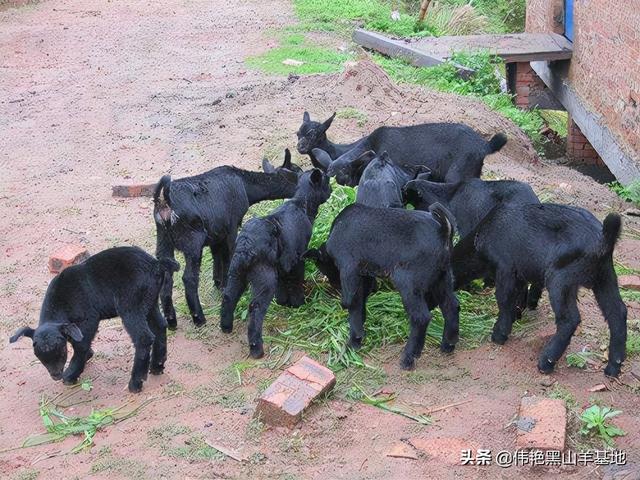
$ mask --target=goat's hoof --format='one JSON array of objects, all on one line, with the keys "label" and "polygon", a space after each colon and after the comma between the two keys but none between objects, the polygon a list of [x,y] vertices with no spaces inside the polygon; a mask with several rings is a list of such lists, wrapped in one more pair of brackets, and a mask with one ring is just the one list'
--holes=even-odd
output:
[{"label": "goat's hoof", "polygon": [[131,380],[129,383],[128,388],[131,393],[138,393],[142,390],[143,382],[142,380]]},{"label": "goat's hoof", "polygon": [[220,324],[220,328],[222,332],[228,334],[232,333],[233,329],[233,326],[228,326]]},{"label": "goat's hoof", "polygon": [[446,353],[451,353],[453,352],[455,348],[455,344],[451,344],[444,342],[442,344],[441,342],[440,348],[441,352]]},{"label": "goat's hoof", "polygon": [[361,338],[351,338],[348,343],[348,347],[356,351],[360,350],[362,347],[362,343],[363,339]]},{"label": "goat's hoof", "polygon": [[250,348],[250,356],[255,359],[259,359],[263,357],[264,355],[264,350],[262,345],[251,345]]},{"label": "goat's hoof", "polygon": [[65,385],[74,385],[78,383],[78,377],[74,377],[64,376],[64,374],[62,378],[64,386]]},{"label": "goat's hoof", "polygon": [[90,360],[94,355],[94,352],[92,348],[90,348],[87,353],[86,356],[86,361]]},{"label": "goat's hoof", "polygon": [[192,317],[194,325],[197,327],[200,327],[205,325],[206,323],[206,318],[204,317],[195,316],[193,317]]},{"label": "goat's hoof", "polygon": [[538,363],[538,368],[539,372],[544,374],[548,374],[552,373],[555,367],[555,362],[553,362],[549,359],[545,358],[540,358],[539,362]]},{"label": "goat's hoof", "polygon": [[151,373],[153,375],[160,375],[164,373],[164,365],[152,365],[150,368],[149,373]]},{"label": "goat's hoof", "polygon": [[500,345],[504,345],[508,339],[508,335],[498,332],[493,332],[491,338],[493,343]]},{"label": "goat's hoof", "polygon": [[403,370],[410,371],[415,369],[416,365],[415,357],[410,357],[412,358],[403,358],[400,363],[400,368]]},{"label": "goat's hoof", "polygon": [[604,372],[605,376],[617,378],[619,376],[621,369],[621,364],[615,363],[609,363],[605,369]]},{"label": "goat's hoof", "polygon": [[177,319],[174,317],[168,317],[166,318],[167,324],[167,328],[174,331],[177,330]]}]

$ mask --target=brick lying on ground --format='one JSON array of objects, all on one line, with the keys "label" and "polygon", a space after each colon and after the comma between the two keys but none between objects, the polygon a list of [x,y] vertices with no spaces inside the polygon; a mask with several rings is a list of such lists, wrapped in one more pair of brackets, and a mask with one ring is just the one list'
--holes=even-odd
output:
[{"label": "brick lying on ground", "polygon": [[516,445],[517,449],[564,450],[566,433],[566,408],[563,400],[538,397],[524,397],[521,402],[519,416],[517,423],[518,427]]},{"label": "brick lying on ground", "polygon": [[297,362],[284,371],[262,395],[258,401],[255,414],[263,422],[275,426],[284,426],[290,428],[294,427],[301,419],[303,411],[310,406],[313,400],[325,394],[332,389],[336,382],[336,378],[332,371],[308,357],[304,356]]},{"label": "brick lying on ground", "polygon": [[635,290],[640,290],[640,275],[622,275],[618,277],[618,282],[620,287]]},{"label": "brick lying on ground", "polygon": [[157,184],[153,183],[151,184],[143,184],[121,185],[116,185],[112,186],[112,197],[122,197],[126,198],[139,197],[152,197],[155,188]]},{"label": "brick lying on ground", "polygon": [[50,255],[48,264],[49,272],[56,274],[68,267],[80,263],[89,257],[89,253],[87,249],[80,245],[73,245],[69,244],[67,245],[63,245]]}]

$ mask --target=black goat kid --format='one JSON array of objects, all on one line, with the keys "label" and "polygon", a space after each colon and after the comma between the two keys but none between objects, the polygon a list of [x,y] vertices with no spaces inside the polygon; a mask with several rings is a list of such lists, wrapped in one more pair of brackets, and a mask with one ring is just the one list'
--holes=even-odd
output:
[{"label": "black goat kid", "polygon": [[[154,216],[157,234],[156,256],[173,258],[175,248],[184,254],[186,263],[183,278],[187,303],[194,323],[199,326],[206,322],[202,309],[198,293],[200,269],[203,249],[208,246],[213,256],[213,276],[216,287],[223,289],[239,226],[249,207],[259,201],[292,197],[295,192],[300,168],[291,163],[290,151],[286,150],[284,164],[276,169],[267,160],[263,160],[263,169],[265,173],[248,171],[229,166],[221,166],[196,176],[173,180],[168,176],[161,177],[154,194]],[[162,308],[170,329],[177,328],[176,315],[172,299],[173,278],[167,277],[161,293]]]},{"label": "black goat kid", "polygon": [[[78,265],[68,267],[52,280],[45,295],[37,328],[22,327],[10,339],[11,344],[23,336],[33,339],[34,352],[54,380],[63,380],[66,385],[76,383],[84,368],[87,360],[93,356],[91,344],[98,330],[99,321],[120,316],[125,329],[133,341],[135,352],[129,387],[130,392],[139,392],[149,372],[157,375],[163,372],[167,354],[166,332],[167,325],[159,310],[158,297],[164,278],[181,268],[175,260],[166,258],[156,259],[139,248],[131,247],[117,247],[100,252]],[[72,344],[74,353],[68,366],[64,371],[67,357],[67,340]]]},{"label": "black goat kid", "polygon": [[327,200],[331,193],[328,177],[316,168],[301,175],[295,195],[269,215],[249,220],[240,232],[230,266],[228,280],[224,290],[221,311],[221,329],[226,333],[232,332],[234,311],[241,296],[250,282],[252,290],[252,298],[249,307],[248,337],[251,355],[255,359],[263,356],[262,325],[269,305],[274,296],[279,304],[296,307],[304,304],[304,264],[303,255],[307,248],[312,232],[312,228],[319,206]]},{"label": "black goat kid", "polygon": [[589,212],[581,208],[552,204],[503,206],[495,208],[481,223],[477,229],[459,242],[454,249],[452,263],[456,282],[465,283],[479,277],[487,268],[495,273],[497,302],[499,307],[499,316],[493,330],[492,340],[501,345],[508,339],[516,313],[516,304],[527,281],[546,286],[556,320],[557,332],[545,346],[539,358],[538,367],[541,372],[550,373],[567,348],[580,321],[580,315],[577,305],[577,295],[579,287],[591,288],[610,330],[609,357],[605,374],[614,377],[619,374],[625,355],[627,328],[627,309],[620,296],[612,256],[621,227],[620,216],[612,213],[607,216],[602,224]]},{"label": "black goat kid", "polygon": [[[308,154],[315,166],[324,169],[331,176],[335,176],[338,183],[343,185],[356,186],[360,179],[361,165],[353,162],[370,149],[376,152],[387,151],[394,162],[399,165],[420,165],[431,169],[433,181],[455,182],[468,178],[480,177],[485,156],[498,151],[505,145],[507,138],[501,133],[494,135],[488,142],[478,133],[467,125],[456,123],[433,123],[399,127],[379,127],[370,134],[351,144],[336,144],[329,141],[325,133],[334,119],[335,114],[323,123],[315,122],[310,119],[309,114],[305,112],[302,124],[297,133],[298,139],[298,151],[302,154]],[[331,162],[318,158],[313,148],[324,150]]]},{"label": "black goat kid", "polygon": [[327,275],[332,284],[342,289],[342,306],[349,310],[350,338],[349,345],[353,348],[360,348],[365,333],[364,329],[367,296],[373,291],[375,277],[389,277],[400,294],[411,325],[410,335],[401,362],[402,369],[412,369],[423,350],[427,328],[431,318],[430,310],[439,305],[445,320],[445,325],[441,345],[442,351],[452,352],[458,339],[459,305],[453,290],[453,281],[450,262],[454,224],[452,216],[439,204],[432,205],[429,212],[411,211],[401,209],[373,208],[356,203],[345,208],[334,220],[328,240],[319,250],[309,250],[304,256],[314,259],[320,270]]}]

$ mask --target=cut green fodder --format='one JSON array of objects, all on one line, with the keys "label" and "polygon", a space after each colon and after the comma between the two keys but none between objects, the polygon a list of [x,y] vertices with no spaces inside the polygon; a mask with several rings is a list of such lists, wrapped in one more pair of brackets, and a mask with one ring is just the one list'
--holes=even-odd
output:
[{"label": "cut green fodder", "polygon": [[597,362],[602,362],[606,360],[606,357],[600,353],[586,350],[581,351],[567,354],[566,361],[568,366],[577,368],[582,369],[586,368],[588,364],[597,364]]},{"label": "cut green fodder", "polygon": [[364,403],[394,414],[399,415],[414,421],[422,425],[429,425],[433,422],[429,416],[414,413],[404,408],[402,408],[392,405],[392,403],[396,398],[395,394],[375,396],[370,395],[364,392],[364,390],[360,390],[362,395],[360,401]]},{"label": "cut green fodder", "polygon": [[284,38],[280,45],[258,56],[248,57],[246,61],[247,65],[273,75],[286,75],[291,74],[306,75],[324,73],[334,73],[342,70],[345,62],[350,59],[350,55],[327,48],[311,44],[300,34],[293,34]]}]

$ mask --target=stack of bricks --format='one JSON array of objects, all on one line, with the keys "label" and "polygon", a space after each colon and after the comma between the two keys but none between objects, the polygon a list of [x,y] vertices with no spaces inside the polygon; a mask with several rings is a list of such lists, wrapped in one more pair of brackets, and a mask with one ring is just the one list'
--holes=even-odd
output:
[{"label": "stack of bricks", "polygon": [[573,162],[582,164],[602,166],[606,166],[599,155],[589,142],[573,119],[569,118],[566,152],[568,159]]},{"label": "stack of bricks", "polygon": [[517,107],[524,108],[529,108],[529,93],[538,89],[540,90],[544,88],[544,84],[540,78],[537,75],[528,62],[518,62],[516,66],[515,93],[516,93],[515,102]]}]

